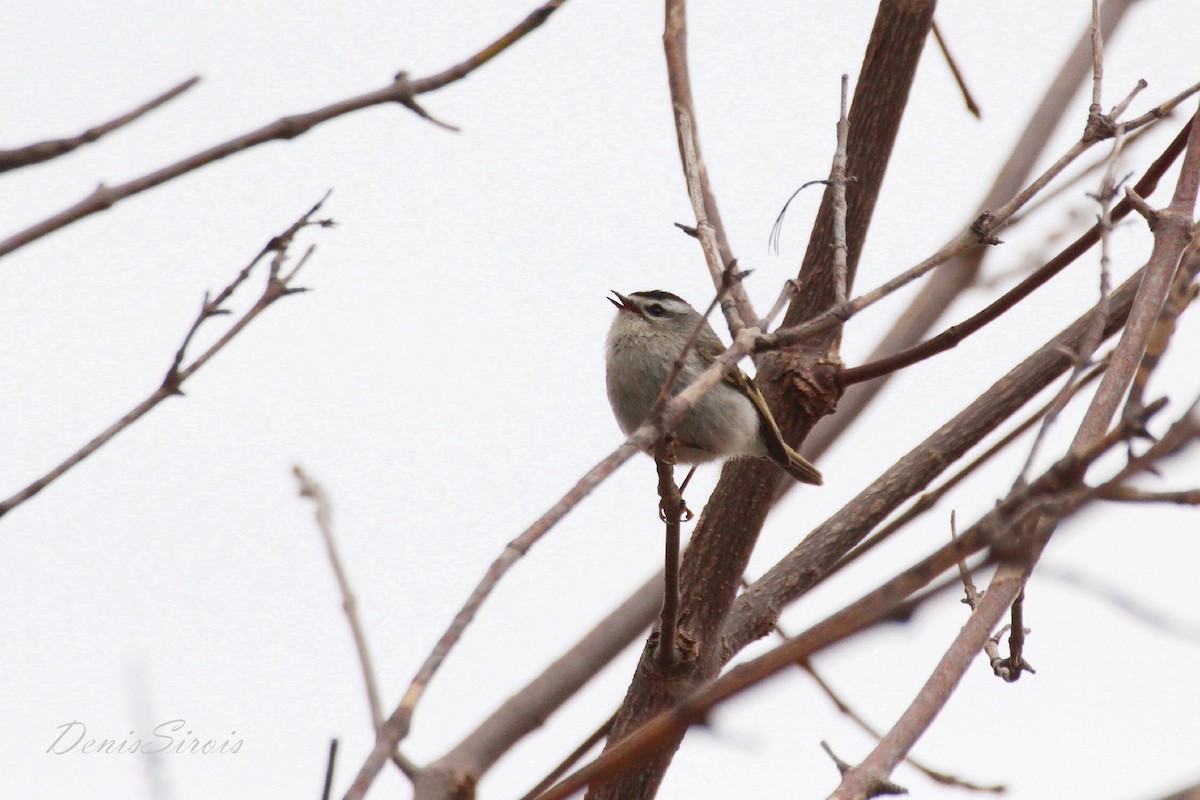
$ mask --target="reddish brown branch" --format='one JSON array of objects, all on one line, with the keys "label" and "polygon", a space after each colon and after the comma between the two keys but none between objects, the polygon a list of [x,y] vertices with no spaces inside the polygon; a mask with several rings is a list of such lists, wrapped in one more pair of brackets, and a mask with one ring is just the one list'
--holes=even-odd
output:
[{"label": "reddish brown branch", "polygon": [[[1090,65],[1090,36],[1084,32],[1047,88],[1008,157],[978,208],[994,210],[1018,192],[1036,163],[1070,105],[1069,101],[1087,75]],[[917,344],[958,295],[974,283],[987,251],[977,248],[958,255],[936,271],[872,353],[869,361],[875,361]],[[804,454],[816,457],[828,449],[871,403],[888,381],[884,379],[853,386],[840,400],[837,414],[822,421],[805,441]],[[1135,0],[1106,0],[1101,11],[1101,22],[1105,35],[1110,37]]]},{"label": "reddish brown branch", "polygon": [[1153,249],[1144,270],[1145,276],[1130,313],[1130,319],[1111,357],[1109,366],[1077,432],[1073,445],[1077,448],[1095,440],[1104,433],[1129,387],[1145,353],[1148,341],[1172,285],[1182,254],[1194,235],[1193,217],[1197,195],[1200,190],[1200,127],[1194,117],[1179,178],[1170,205],[1158,214],[1151,226],[1154,236]]},{"label": "reddish brown branch", "polygon": [[[840,379],[846,386],[875,379],[955,347],[969,336],[1006,312],[1075,261],[1100,240],[1103,226],[1096,224],[1065,248],[1055,257],[978,313],[920,344],[886,357],[842,371]],[[1153,162],[1134,189],[1142,197],[1154,191],[1160,179],[1183,151],[1194,123],[1190,119],[1163,153]],[[1133,210],[1133,203],[1126,199],[1121,201],[1111,212],[1112,222],[1120,221]]]},{"label": "reddish brown branch", "polygon": [[[803,538],[802,542],[737,598],[723,633],[723,651],[728,659],[748,643],[770,632],[781,610],[823,580],[843,556],[903,502],[925,488],[938,475],[1073,364],[1070,354],[1091,323],[1093,311],[1089,311],[1036,351],[965,408],[887,470],[845,506]],[[1112,294],[1103,335],[1110,336],[1122,327],[1144,271],[1138,271]]]},{"label": "reddish brown branch", "polygon": [[956,61],[951,54],[935,18],[932,24],[932,31],[940,51],[943,56],[962,95],[968,111],[977,119],[981,118],[981,111],[965,82],[964,78]]}]

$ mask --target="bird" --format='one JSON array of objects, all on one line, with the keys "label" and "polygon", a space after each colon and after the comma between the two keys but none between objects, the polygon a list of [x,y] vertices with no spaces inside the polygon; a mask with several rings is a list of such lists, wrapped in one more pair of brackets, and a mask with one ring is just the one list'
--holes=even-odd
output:
[{"label": "bird", "polygon": [[[645,422],[667,376],[697,326],[700,330],[670,391],[673,396],[691,383],[727,349],[701,314],[679,296],[663,290],[639,291],[626,296],[614,290],[608,299],[618,310],[608,332],[605,350],[607,395],[619,427],[627,437]],[[735,365],[679,422],[674,429],[676,461],[691,464],[737,457],[767,458],[797,481],[820,486],[823,480],[819,470],[787,444],[755,382]]]}]

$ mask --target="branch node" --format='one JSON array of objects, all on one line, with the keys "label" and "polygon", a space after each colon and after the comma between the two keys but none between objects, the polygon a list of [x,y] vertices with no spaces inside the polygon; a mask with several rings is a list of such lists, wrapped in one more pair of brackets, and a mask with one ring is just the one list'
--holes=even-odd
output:
[{"label": "branch node", "polygon": [[999,219],[989,211],[983,211],[970,226],[971,233],[975,235],[980,244],[989,245],[996,245],[1001,244],[1004,242],[993,235],[999,224]]},{"label": "branch node", "polygon": [[1112,138],[1116,135],[1118,126],[1114,118],[1101,112],[1094,106],[1089,111],[1082,138],[1083,144],[1091,144]]}]

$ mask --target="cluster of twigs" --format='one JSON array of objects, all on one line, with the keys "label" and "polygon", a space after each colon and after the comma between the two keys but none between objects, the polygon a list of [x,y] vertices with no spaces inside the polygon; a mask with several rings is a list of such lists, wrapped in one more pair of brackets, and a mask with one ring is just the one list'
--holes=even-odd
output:
[{"label": "cluster of twigs", "polygon": [[[505,548],[480,581],[390,713],[384,712],[351,586],[337,553],[327,497],[315,481],[297,467],[301,493],[312,500],[359,653],[376,741],[344,797],[361,799],[389,759],[412,780],[418,799],[466,797],[491,766],[658,618],[622,707],[526,796],[551,800],[588,787],[589,798],[651,798],[688,727],[703,722],[715,706],[824,649],[933,597],[962,579],[971,615],[912,704],[857,766],[835,759],[843,777],[832,797],[864,797],[897,790],[890,774],[945,703],[975,655],[985,651],[997,676],[1012,682],[1031,669],[1023,656],[1022,590],[1059,523],[1096,501],[1198,503],[1197,490],[1156,494],[1132,487],[1130,479],[1156,469],[1200,438],[1200,418],[1195,402],[1138,453],[1163,400],[1146,400],[1146,384],[1195,292],[1200,253],[1194,217],[1200,178],[1200,127],[1191,119],[1120,200],[1116,166],[1127,135],[1161,120],[1200,89],[1195,85],[1135,118],[1123,119],[1142,84],[1106,113],[1101,102],[1104,39],[1118,23],[1131,0],[1093,4],[1093,22],[1046,96],[979,213],[939,250],[874,289],[852,297],[856,267],[922,47],[933,30],[934,3],[882,0],[851,103],[845,75],[834,159],[824,198],[800,272],[768,316],[759,317],[741,285],[702,156],[687,65],[686,0],[666,0],[664,44],[680,157],[696,224],[684,226],[698,241],[734,342],[697,381],[672,397],[664,389],[650,419]],[[670,430],[742,357],[756,357],[760,382],[787,437],[819,453],[862,411],[890,374],[948,350],[1013,308],[1099,243],[1101,272],[1098,302],[819,525],[761,577],[738,591],[761,525],[780,492],[779,475],[770,464],[729,463],[681,559],[680,521],[687,512],[672,472]],[[617,467],[640,450],[656,454],[667,542],[665,576],[656,576],[440,759],[418,766],[399,751],[425,690],[496,584],[513,564]],[[724,669],[746,645],[776,629],[781,610],[936,504],[947,491],[1033,426],[1041,426],[1021,474],[992,509],[940,547],[849,605],[755,659]],[[292,284],[313,248],[285,270],[286,256],[302,229],[333,224],[318,217],[324,198],[266,245],[216,296],[207,296],[157,389],[104,432],[0,505],[3,517],[164,401],[267,307],[300,289]],[[940,309],[972,283],[988,247],[1083,154],[1101,142],[1112,142],[1099,188],[1097,224],[977,314],[926,339]],[[477,54],[439,74],[412,80],[404,72],[380,89],[266,125],[122,185],[101,188],[70,207],[0,242],[0,256],[141,192],[268,141],[293,138],[330,119],[381,103],[399,103],[442,127],[416,98],[461,79],[538,27],[566,0],[551,0]],[[932,272],[933,276],[878,351],[864,364],[844,369],[837,358],[841,331],[852,317]],[[0,172],[44,161],[89,144],[168,102],[195,84],[192,78],[142,106],[81,134],[0,153]],[[1039,176],[1028,176],[1039,148],[1090,65],[1093,101],[1079,140]],[[1108,231],[1131,211],[1142,215],[1153,234],[1154,248],[1146,264],[1116,290],[1110,286]],[[262,295],[199,356],[186,353],[201,325],[228,312],[226,303],[264,261],[267,273]],[[1092,391],[1071,446],[1034,478],[1035,456],[1065,405]],[[1064,373],[1069,375],[1055,398],[934,489],[933,481]],[[1146,199],[1177,160],[1181,169],[1169,204],[1156,209]],[[1121,444],[1129,451],[1114,477],[1097,481],[1090,466]],[[563,778],[571,765],[606,735],[609,742],[600,757]],[[995,628],[1011,613],[1007,656]],[[785,300],[790,301],[780,329],[766,331]],[[1098,358],[1106,340],[1119,333],[1115,346]],[[939,781],[974,785],[930,770]],[[991,568],[985,592],[973,584]]]}]

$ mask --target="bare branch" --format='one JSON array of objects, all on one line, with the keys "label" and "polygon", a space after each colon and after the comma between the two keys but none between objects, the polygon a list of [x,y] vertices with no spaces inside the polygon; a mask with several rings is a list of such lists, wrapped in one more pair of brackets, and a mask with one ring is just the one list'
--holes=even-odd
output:
[{"label": "bare branch", "polygon": [[314,501],[314,517],[342,598],[342,607],[351,630],[363,675],[363,680],[374,728],[377,732],[382,723],[382,710],[375,676],[364,631],[357,612],[357,601],[339,555],[332,528],[332,506],[322,486],[310,477],[299,465],[294,465],[293,474],[299,485],[300,495]]},{"label": "bare branch", "polygon": [[[1090,44],[1088,32],[1083,32],[1040,100],[1005,163],[998,172],[978,209],[993,209],[1015,194],[1026,180],[1070,105],[1070,101],[1090,69]],[[959,294],[974,283],[988,250],[977,247],[955,258],[936,271],[872,353],[869,360],[875,361],[917,344]],[[839,401],[837,414],[823,420],[806,439],[803,452],[811,457],[819,456],[852,424],[883,388],[887,380],[878,380],[850,388]],[[1101,10],[1101,22],[1106,36],[1110,36],[1136,0],[1106,0]]]},{"label": "bare branch", "polygon": [[932,24],[932,32],[943,56],[962,95],[968,111],[977,119],[981,118],[981,111],[965,82],[964,78],[956,61],[950,53],[939,26],[935,18]]},{"label": "bare branch", "polygon": [[130,181],[112,186],[100,185],[87,197],[59,212],[0,242],[0,258],[34,241],[93,214],[106,210],[121,201],[229,156],[275,140],[290,140],[325,122],[358,110],[381,104],[398,103],[429,117],[416,103],[415,96],[440,88],[467,75],[493,58],[517,40],[542,24],[565,0],[550,0],[510,31],[469,59],[441,73],[421,79],[411,80],[402,72],[387,86],[307,112],[288,116]]},{"label": "bare branch", "polygon": [[1072,446],[1078,448],[1102,435],[1126,393],[1145,352],[1151,331],[1158,318],[1173,281],[1183,252],[1193,237],[1192,215],[1200,185],[1200,127],[1193,116],[1193,124],[1175,192],[1168,208],[1158,214],[1158,225],[1153,227],[1154,247],[1145,268],[1145,277],[1130,313],[1130,319],[1114,352],[1108,368],[1079,429]]},{"label": "bare branch", "polygon": [[327,227],[332,224],[329,220],[313,220],[314,216],[327,198],[327,194],[283,233],[273,238],[214,300],[209,300],[207,293],[199,315],[192,325],[159,386],[145,399],[57,466],[12,496],[0,502],[0,517],[34,496],[142,417],[168,397],[181,394],[181,385],[205,364],[255,318],[279,299],[304,290],[290,285],[297,271],[312,252],[312,248],[300,259],[295,270],[281,278],[273,275],[268,278],[262,294],[250,309],[233,323],[207,350],[187,365],[183,365],[185,349],[202,323],[211,317],[228,313],[220,305],[246,280],[253,268],[271,254],[275,253],[275,261],[280,264],[297,234],[303,229],[312,225]]},{"label": "bare branch", "polygon": [[843,305],[847,299],[848,248],[846,228],[848,211],[846,197],[847,170],[848,110],[848,88],[849,76],[845,73],[841,77],[840,111],[837,126],[837,143],[830,180],[833,191],[833,241],[834,303]]},{"label": "bare branch", "polygon": [[109,121],[89,129],[73,137],[45,141],[10,150],[0,150],[0,173],[47,161],[69,153],[82,146],[96,141],[108,134],[136,120],[168,102],[194,86],[200,79],[195,75],[149,101]]},{"label": "bare branch", "polygon": [[669,672],[682,657],[686,657],[679,646],[679,570],[680,548],[680,521],[685,509],[684,502],[674,478],[674,446],[671,438],[664,438],[656,448],[655,461],[658,477],[657,487],[660,499],[660,514],[665,525],[664,596],[658,633],[658,665],[663,672]]},{"label": "bare branch", "polygon": [[[922,490],[938,475],[1073,364],[1070,356],[1091,320],[1089,311],[1036,351],[925,440],[888,469],[846,505],[806,536],[801,543],[738,597],[723,630],[723,651],[727,658],[753,640],[769,633],[781,609],[819,583],[834,565],[902,502]],[[1123,324],[1144,271],[1140,270],[1124,282],[1112,295],[1105,335],[1110,337]]]},{"label": "bare branch", "polygon": [[[687,56],[686,4],[684,0],[667,0],[663,40],[668,72],[668,80],[680,154],[690,200],[696,219],[695,234],[701,245],[715,288],[721,291],[726,267],[734,258],[724,230],[702,157],[691,90]],[[721,305],[731,331],[734,335],[745,326],[756,324],[757,317],[743,287],[739,285],[724,295]]]},{"label": "bare branch", "polygon": [[[919,344],[897,353],[859,366],[842,370],[841,379],[845,386],[872,380],[950,349],[1000,316],[1068,266],[1100,240],[1103,226],[1098,222],[1044,265],[978,313]],[[1136,190],[1146,195],[1154,191],[1159,181],[1185,147],[1193,124],[1189,121],[1159,158],[1155,160],[1137,185]],[[1133,203],[1123,199],[1110,214],[1111,222],[1116,223],[1134,210]]]}]

